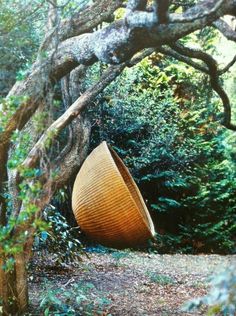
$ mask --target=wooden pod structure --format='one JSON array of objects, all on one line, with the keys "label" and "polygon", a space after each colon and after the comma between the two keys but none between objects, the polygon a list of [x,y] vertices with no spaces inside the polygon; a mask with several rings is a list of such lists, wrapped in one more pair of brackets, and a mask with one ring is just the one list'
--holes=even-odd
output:
[{"label": "wooden pod structure", "polygon": [[104,141],[92,151],[83,164],[76,178],[73,189],[72,198],[72,207],[77,222],[81,228],[89,238],[105,246],[119,249],[145,245],[148,239],[154,236],[155,232],[153,223],[140,192],[127,168],[119,157],[111,147]]}]

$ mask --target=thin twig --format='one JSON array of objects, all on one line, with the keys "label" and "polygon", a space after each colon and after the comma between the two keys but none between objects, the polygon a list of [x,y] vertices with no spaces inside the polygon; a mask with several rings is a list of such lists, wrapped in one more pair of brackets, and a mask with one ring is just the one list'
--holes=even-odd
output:
[{"label": "thin twig", "polygon": [[236,54],[233,59],[222,69],[218,71],[218,75],[221,75],[228,71],[235,63],[236,61]]}]

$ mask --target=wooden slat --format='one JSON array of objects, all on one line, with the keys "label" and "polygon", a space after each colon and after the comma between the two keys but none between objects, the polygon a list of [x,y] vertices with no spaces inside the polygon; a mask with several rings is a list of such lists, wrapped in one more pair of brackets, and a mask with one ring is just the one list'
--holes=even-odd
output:
[{"label": "wooden slat", "polygon": [[139,190],[128,170],[115,152],[108,146],[106,142],[102,142],[86,159],[77,176],[74,185],[72,197],[72,206],[75,217],[82,230],[93,240],[107,246],[115,248],[125,248],[129,247],[140,246],[155,235],[153,223]]}]

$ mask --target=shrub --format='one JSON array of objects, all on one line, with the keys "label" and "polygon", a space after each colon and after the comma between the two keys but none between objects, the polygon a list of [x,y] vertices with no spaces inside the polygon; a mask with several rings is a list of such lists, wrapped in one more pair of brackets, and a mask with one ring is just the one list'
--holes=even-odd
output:
[{"label": "shrub", "polygon": [[207,315],[210,316],[217,315],[228,316],[232,316],[236,315],[236,266],[232,266],[224,271],[216,275],[212,278],[211,285],[211,290],[206,296],[195,299],[189,302],[184,306],[183,311],[192,311],[197,309],[204,305],[208,307]]},{"label": "shrub", "polygon": [[130,169],[143,195],[156,226],[157,234],[157,241],[152,249],[156,249],[160,252],[172,252],[195,253],[204,252],[227,253],[234,253],[235,249],[236,221],[236,194],[233,150],[228,138],[232,133],[228,134],[214,122],[214,118],[211,112],[217,111],[219,104],[212,94],[208,93],[206,79],[181,63],[175,63],[172,59],[164,58],[160,55],[154,55],[142,61],[139,65],[128,70],[108,88],[104,92],[98,100],[100,106],[93,124],[92,143],[94,147],[104,139],[108,141],[122,158]]},{"label": "shrub", "polygon": [[54,315],[67,316],[78,315],[85,316],[100,315],[104,315],[103,311],[104,312],[107,308],[111,302],[98,291],[92,283],[80,283],[76,284],[73,284],[70,289],[55,289],[51,288],[44,293],[41,299],[40,308],[43,312],[45,316]]},{"label": "shrub", "polygon": [[78,227],[72,227],[68,225],[66,220],[59,212],[56,208],[50,205],[44,210],[44,220],[49,223],[49,229],[41,231],[35,238],[34,249],[38,251],[45,249],[53,254],[53,258],[56,264],[68,263],[72,263],[76,261],[80,260],[80,256],[82,251],[82,245],[78,238]]}]

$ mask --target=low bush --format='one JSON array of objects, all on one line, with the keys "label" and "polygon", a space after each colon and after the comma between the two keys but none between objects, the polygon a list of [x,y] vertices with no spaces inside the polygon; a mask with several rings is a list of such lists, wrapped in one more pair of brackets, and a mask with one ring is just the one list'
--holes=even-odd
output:
[{"label": "low bush", "polygon": [[59,265],[63,263],[73,263],[80,260],[80,256],[83,249],[81,242],[78,238],[79,234],[79,227],[71,227],[67,222],[64,216],[63,217],[56,208],[50,205],[44,210],[43,217],[46,223],[48,223],[48,229],[43,231],[39,232],[35,238],[34,247],[34,251],[40,251],[42,250],[50,252],[52,255],[54,262]]},{"label": "low bush", "polygon": [[226,270],[214,276],[211,281],[211,287],[210,291],[206,296],[194,299],[186,304],[183,309],[185,311],[193,311],[199,309],[202,305],[207,306],[208,310],[207,312],[207,316],[236,316],[236,267],[235,265]]},{"label": "low bush", "polygon": [[44,293],[41,299],[40,308],[43,312],[44,316],[54,315],[55,316],[86,316],[101,315],[105,315],[109,316],[110,314],[106,312],[108,307],[110,303],[110,300],[102,295],[95,287],[92,283],[82,283],[74,284],[68,289],[55,289],[51,288]]}]

